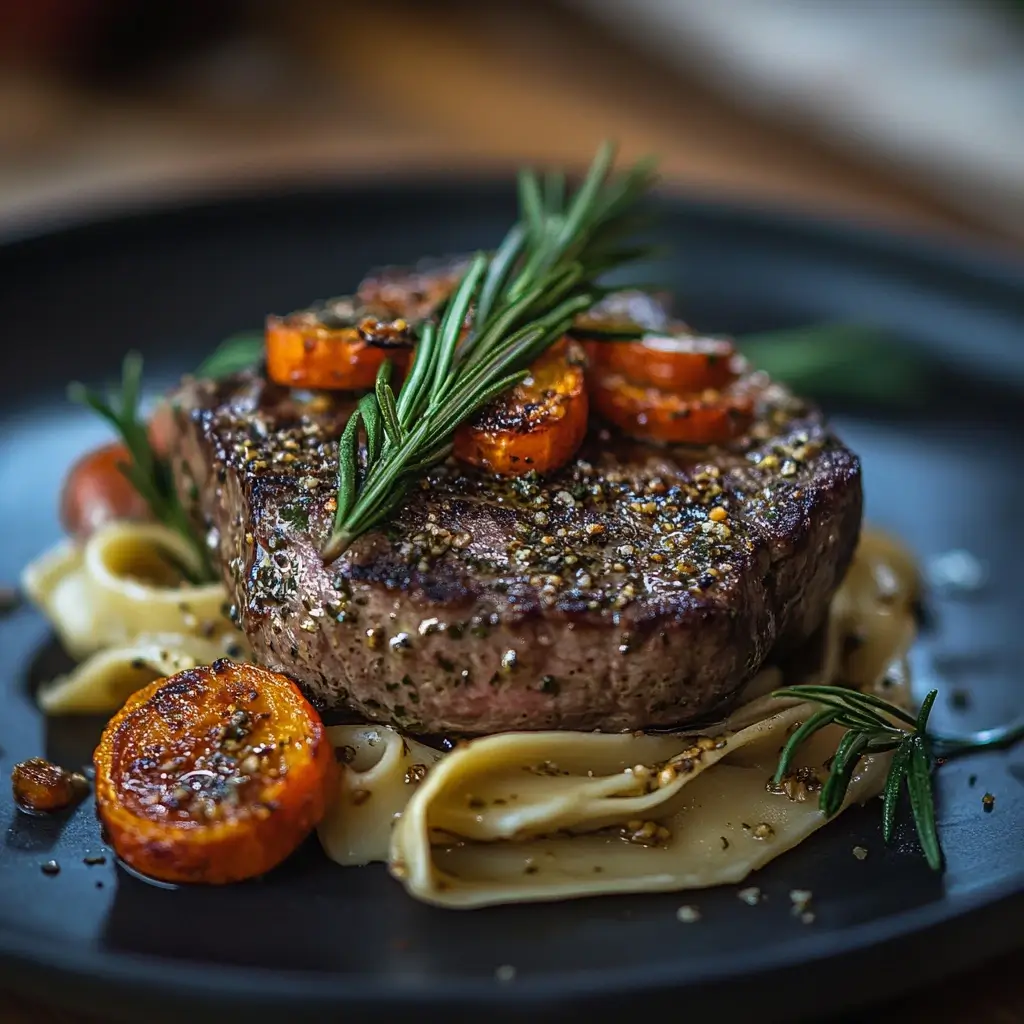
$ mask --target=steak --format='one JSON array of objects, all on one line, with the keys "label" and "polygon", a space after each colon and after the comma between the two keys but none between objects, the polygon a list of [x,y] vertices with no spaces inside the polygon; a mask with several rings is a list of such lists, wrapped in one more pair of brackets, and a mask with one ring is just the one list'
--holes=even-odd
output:
[{"label": "steak", "polygon": [[722,709],[768,657],[794,651],[819,628],[856,547],[863,510],[859,459],[832,435],[821,413],[776,384],[765,386],[756,421],[746,436],[723,448],[655,448],[613,434],[596,420],[574,461],[549,478],[500,479],[449,461],[431,470],[384,529],[361,536],[338,562],[326,566],[318,552],[330,533],[335,503],[337,438],[353,404],[348,395],[292,392],[248,371],[219,382],[186,379],[176,394],[175,474],[182,493],[219,553],[234,612],[262,664],[293,676],[322,707],[349,709],[412,732],[477,734],[516,729],[624,730],[681,724]]}]

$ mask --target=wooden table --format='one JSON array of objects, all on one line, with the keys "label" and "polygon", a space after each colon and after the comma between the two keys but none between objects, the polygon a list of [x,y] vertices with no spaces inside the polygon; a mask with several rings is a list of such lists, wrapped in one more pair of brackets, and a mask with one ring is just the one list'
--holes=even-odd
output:
[{"label": "wooden table", "polygon": [[[27,164],[20,174],[0,171],[0,229],[76,205],[183,193],[251,179],[458,167],[512,168],[525,159],[581,167],[604,137],[618,138],[625,157],[655,152],[670,183],[709,194],[806,207],[912,231],[969,239],[1020,252],[1020,240],[1001,237],[887,173],[833,154],[825,146],[788,129],[766,124],[562,11],[537,2],[376,2],[357,6],[317,0],[303,5],[266,5],[253,31],[303,55],[334,98],[320,114],[280,107],[259,114],[212,109],[208,101],[164,93],[101,103],[94,97],[52,100],[62,142],[42,155],[42,169]],[[989,967],[880,1008],[871,1015],[880,1022],[927,1019],[936,1024],[1007,1024],[1024,1019],[1024,955],[1012,955]],[[35,1001],[0,993],[0,1024],[85,1024],[96,1017],[50,1010]],[[104,160],[96,137],[110,140],[114,157]],[[155,118],[164,126],[162,135],[150,129]]]}]

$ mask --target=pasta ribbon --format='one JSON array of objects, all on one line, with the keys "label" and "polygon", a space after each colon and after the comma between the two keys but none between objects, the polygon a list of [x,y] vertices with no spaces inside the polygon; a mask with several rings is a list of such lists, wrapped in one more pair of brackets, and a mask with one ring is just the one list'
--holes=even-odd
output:
[{"label": "pasta ribbon", "polygon": [[155,680],[176,674],[187,669],[210,664],[225,654],[222,645],[194,636],[183,634],[140,636],[130,643],[100,650],[80,663],[66,676],[59,677],[41,686],[36,697],[43,711],[51,715],[104,713],[118,709],[135,691]]},{"label": "pasta ribbon", "polygon": [[[441,906],[467,908],[501,903],[573,898],[597,894],[688,889],[736,881],[798,843],[826,822],[814,799],[799,799],[800,790],[770,792],[769,782],[787,732],[813,712],[813,705],[801,704],[781,709],[775,700],[759,720],[735,732],[730,721],[699,734],[626,736],[572,733],[509,734],[472,741],[440,763],[413,796],[393,831],[389,868],[415,898]],[[847,802],[864,799],[882,786],[889,757],[862,760],[849,791]],[[823,761],[834,749],[842,729],[821,732],[802,751],[803,777],[816,780]]]},{"label": "pasta ribbon", "polygon": [[42,687],[39,702],[47,713],[89,713],[116,710],[135,689],[157,678],[229,655],[240,661],[250,654],[248,643],[226,616],[227,591],[221,583],[192,585],[183,577],[196,557],[184,538],[164,525],[116,521],[98,530],[82,546],[66,540],[34,561],[23,571],[22,584],[27,595],[48,618],[66,651],[81,664],[68,676]]},{"label": "pasta ribbon", "polygon": [[344,767],[330,812],[317,831],[327,855],[342,865],[358,865],[387,860],[392,824],[406,806],[412,794],[443,754],[414,740],[408,739],[390,727],[367,725],[329,727],[328,735]]}]

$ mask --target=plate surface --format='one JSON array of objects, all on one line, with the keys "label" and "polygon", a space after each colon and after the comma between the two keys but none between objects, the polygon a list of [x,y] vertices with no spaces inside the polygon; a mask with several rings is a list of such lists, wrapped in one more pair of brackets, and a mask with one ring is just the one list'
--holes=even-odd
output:
[{"label": "plate surface", "polygon": [[[1024,748],[951,762],[938,773],[940,829],[949,864],[942,877],[928,871],[906,821],[892,850],[880,842],[878,805],[849,812],[750,880],[768,896],[759,907],[746,906],[731,887],[682,895],[608,898],[470,912],[441,911],[417,904],[379,867],[341,870],[311,845],[263,881],[218,890],[157,888],[125,873],[102,844],[90,801],[66,817],[43,820],[17,813],[5,785],[0,800],[0,983],[109,1012],[159,1014],[282,1011],[290,1021],[331,1010],[351,1021],[407,1008],[426,1020],[484,1011],[493,1019],[553,1019],[578,1010],[603,1020],[633,1008],[696,1012],[755,1006],[762,1021],[833,1011],[947,974],[1019,942],[1024,895]],[[745,331],[835,318],[868,320],[945,364],[956,387],[914,415],[837,409],[839,430],[864,459],[869,520],[904,536],[924,562],[952,549],[966,549],[991,571],[979,593],[933,595],[929,628],[914,652],[917,688],[943,691],[933,720],[944,732],[984,728],[1024,714],[1024,590],[1019,518],[1024,502],[1024,271],[976,253],[935,251],[926,244],[766,212],[664,199],[657,212],[676,255],[661,269],[688,320],[710,331]],[[109,380],[129,347],[144,351],[154,387],[190,368],[224,335],[258,324],[267,310],[285,311],[352,287],[366,266],[493,244],[513,215],[513,190],[505,183],[421,181],[234,199],[131,216],[0,245],[0,293],[6,369],[0,383],[0,583],[13,583],[25,562],[59,538],[55,498],[68,460],[105,437],[103,425],[63,402],[67,379]],[[0,770],[41,752],[67,765],[87,764],[100,721],[44,720],[34,706],[32,687],[66,665],[39,616],[25,607],[0,620]],[[789,913],[791,888],[812,889],[817,919],[804,925]],[[701,908],[700,923],[681,925],[674,912],[684,902]],[[501,964],[517,969],[512,982],[494,978]],[[55,877],[39,870],[52,857],[62,868]],[[985,791],[997,796],[992,814],[982,811]],[[88,866],[82,858],[101,852],[107,863]],[[863,862],[850,852],[859,844],[870,852]]]}]

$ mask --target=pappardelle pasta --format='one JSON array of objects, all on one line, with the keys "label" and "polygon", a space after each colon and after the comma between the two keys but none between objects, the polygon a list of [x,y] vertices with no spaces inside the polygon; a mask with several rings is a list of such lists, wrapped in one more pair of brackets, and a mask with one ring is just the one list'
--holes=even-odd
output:
[{"label": "pappardelle pasta", "polygon": [[41,708],[51,714],[115,712],[134,691],[153,680],[227,656],[243,661],[250,655],[247,641],[226,616],[227,594],[223,583],[190,584],[183,573],[195,556],[179,535],[159,524],[117,521],[100,528],[84,542],[66,540],[27,566],[21,581],[26,594],[48,618],[66,651],[80,662],[70,674],[44,685],[38,695]]}]

